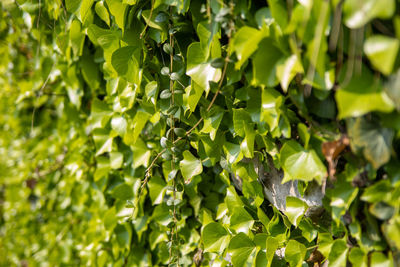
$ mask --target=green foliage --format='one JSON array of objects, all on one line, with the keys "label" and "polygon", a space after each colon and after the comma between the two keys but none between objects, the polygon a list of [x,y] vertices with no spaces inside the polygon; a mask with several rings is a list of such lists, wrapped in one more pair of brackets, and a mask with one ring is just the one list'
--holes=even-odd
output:
[{"label": "green foliage", "polygon": [[[328,260],[328,266],[400,266],[400,52],[400,3],[394,0],[203,1],[187,0],[2,0],[0,4],[0,202],[0,266],[321,266]],[[304,198],[310,195],[311,187],[317,184],[325,194],[318,212],[294,193],[285,197],[284,207],[274,207],[266,197],[268,189],[263,178],[278,172],[285,182],[297,181],[291,190]]]}]

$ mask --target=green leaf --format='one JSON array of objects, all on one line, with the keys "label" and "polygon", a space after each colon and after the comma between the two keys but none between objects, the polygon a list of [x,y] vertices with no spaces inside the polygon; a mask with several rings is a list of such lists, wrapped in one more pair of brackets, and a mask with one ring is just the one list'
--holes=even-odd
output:
[{"label": "green leaf", "polygon": [[139,65],[140,51],[137,47],[131,46],[126,46],[118,49],[112,54],[111,63],[113,67],[119,75],[125,78],[129,82],[139,85],[139,69],[140,69]]},{"label": "green leaf", "polygon": [[233,109],[233,121],[234,129],[236,134],[242,137],[245,137],[245,125],[251,123],[251,118],[249,114],[246,110],[242,109]]},{"label": "green leaf", "polygon": [[94,2],[94,0],[82,0],[82,1],[80,9],[80,16],[82,24],[86,24],[85,23],[88,17],[92,6]]},{"label": "green leaf", "polygon": [[380,220],[387,220],[391,218],[395,213],[395,208],[390,205],[380,201],[371,205],[369,209],[370,213]]},{"label": "green leaf", "polygon": [[283,145],[280,152],[280,161],[281,165],[285,172],[285,176],[282,183],[292,180],[310,181],[314,179],[320,184],[327,174],[326,168],[314,150],[306,150],[299,144],[295,140],[290,140]]},{"label": "green leaf", "polygon": [[127,9],[127,5],[123,3],[119,0],[106,0],[106,2],[109,8],[111,15],[113,15],[115,19],[115,21],[119,28],[123,30],[124,32],[126,9]]},{"label": "green leaf", "polygon": [[285,251],[285,258],[291,267],[298,267],[302,266],[306,253],[306,247],[302,244],[294,240],[290,240],[287,245]]},{"label": "green leaf", "polygon": [[118,169],[122,166],[123,162],[123,154],[119,152],[111,152],[110,155],[110,167],[113,169]]},{"label": "green leaf", "polygon": [[192,178],[193,177],[202,173],[203,169],[201,161],[194,156],[188,151],[187,150],[183,152],[183,157],[184,159],[179,163],[181,171],[186,183],[190,182]]},{"label": "green leaf", "polygon": [[144,142],[143,142],[141,138],[138,138],[132,147],[133,157],[133,167],[135,168],[139,168],[137,167],[142,166],[146,167],[148,166],[151,154],[151,149],[150,151]]},{"label": "green leaf", "polygon": [[350,206],[354,200],[357,196],[358,192],[358,188],[354,187],[349,183],[343,181],[336,184],[334,189],[327,190],[327,195],[330,195],[331,197],[332,214],[333,219],[338,223],[343,215],[349,210]]},{"label": "green leaf", "polygon": [[232,51],[236,53],[238,60],[235,64],[235,69],[239,69],[248,58],[257,50],[259,42],[265,37],[268,36],[268,30],[259,30],[246,26],[240,28],[234,36],[232,40]]},{"label": "green leaf", "polygon": [[112,196],[115,198],[123,200],[128,200],[132,199],[134,195],[133,192],[132,186],[130,186],[124,183],[121,184],[116,186],[112,191]]},{"label": "green leaf", "polygon": [[398,250],[400,249],[400,216],[396,214],[396,216],[383,224],[382,229],[383,232],[386,238],[386,239],[392,248],[394,248]]},{"label": "green leaf", "polygon": [[160,177],[158,176],[154,176],[149,180],[148,185],[150,197],[151,200],[153,205],[161,204],[163,200],[165,192],[166,192],[166,184],[164,180]]},{"label": "green leaf", "polygon": [[270,8],[272,17],[274,18],[276,22],[280,27],[282,31],[285,29],[288,21],[288,15],[287,10],[285,5],[282,1],[276,0],[267,0],[268,4],[268,5]]},{"label": "green leaf", "polygon": [[350,143],[353,151],[358,151],[362,152],[364,156],[368,161],[372,163],[373,167],[377,169],[382,165],[389,161],[391,154],[391,149],[394,133],[392,129],[378,127],[380,126],[375,123],[367,120],[363,118],[358,118],[356,119],[348,120],[347,124],[348,126],[348,131],[351,142]]},{"label": "green leaf", "polygon": [[202,232],[202,238],[204,246],[205,252],[213,252],[220,253],[220,252],[225,250],[226,246],[227,247],[230,240],[230,236],[228,232],[225,227],[223,227],[220,223],[212,222],[205,226]]},{"label": "green leaf", "polygon": [[252,85],[266,87],[273,87],[278,84],[277,76],[276,72],[277,70],[276,66],[283,55],[281,51],[275,45],[275,41],[271,38],[265,38],[259,43],[259,47],[253,58],[253,76]]},{"label": "green leaf", "polygon": [[243,179],[242,184],[242,192],[245,197],[251,201],[253,201],[254,205],[257,207],[261,206],[261,205],[264,201],[263,187],[262,187],[258,181],[253,181],[249,182],[249,181]]},{"label": "green leaf", "polygon": [[286,59],[282,59],[277,65],[277,76],[284,92],[287,92],[290,83],[297,73],[303,73],[304,71],[303,67],[302,67],[301,63],[296,55],[292,55]]},{"label": "green leaf", "polygon": [[230,228],[234,230],[239,233],[240,232],[242,232],[248,235],[254,223],[254,221],[251,215],[242,207],[237,206],[234,210],[229,212],[233,214],[230,218]]},{"label": "green leaf", "polygon": [[357,247],[353,247],[350,252],[349,255],[349,260],[352,264],[355,267],[365,267],[369,266],[367,264],[368,261],[366,253],[361,249]]},{"label": "green leaf", "polygon": [[83,77],[92,90],[97,90],[95,89],[99,88],[101,82],[98,67],[98,65],[94,62],[92,58],[88,56],[85,56],[81,58],[81,64]]},{"label": "green leaf", "polygon": [[135,143],[142,131],[148,120],[149,120],[151,116],[152,115],[148,113],[140,110],[135,114],[134,120],[133,118],[132,126],[133,130],[126,134],[130,134],[131,133],[130,139],[129,139],[131,143]]},{"label": "green leaf", "polygon": [[210,88],[209,81],[218,82],[221,77],[221,70],[213,68],[210,63],[207,62],[207,56],[206,52],[201,47],[200,43],[196,42],[191,44],[188,48],[187,57],[187,67],[186,74],[191,77],[194,82],[208,94]]},{"label": "green leaf", "polygon": [[72,13],[76,11],[80,6],[82,2],[81,0],[66,0],[65,3],[65,4],[67,11],[71,12]]},{"label": "green leaf", "polygon": [[302,218],[308,207],[306,203],[296,197],[288,196],[286,198],[286,205],[285,214],[288,218],[291,223],[297,227],[299,224]]},{"label": "green leaf", "polygon": [[387,83],[386,83],[384,87],[385,91],[390,98],[394,103],[398,112],[400,110],[400,69],[394,74],[390,75],[390,76]]},{"label": "green leaf", "polygon": [[82,31],[81,24],[78,19],[74,19],[71,23],[70,29],[69,32],[69,36],[72,48],[75,56],[81,56],[82,54],[85,37],[84,33]]},{"label": "green leaf", "polygon": [[391,194],[392,194],[393,188],[389,180],[381,180],[366,188],[364,192],[361,196],[361,200],[371,203],[375,203],[381,201],[389,202]]},{"label": "green leaf", "polygon": [[257,252],[257,248],[254,242],[248,237],[243,233],[239,233],[231,239],[228,249],[229,252],[232,253],[232,262],[233,266],[242,267],[248,266],[249,267],[254,266]]},{"label": "green leaf", "polygon": [[270,131],[271,131],[275,130],[279,123],[281,112],[280,108],[283,102],[283,97],[280,93],[273,89],[269,88],[264,88],[262,91],[262,98],[261,117],[261,121],[263,121],[267,123],[269,127]]},{"label": "green leaf", "polygon": [[194,112],[199,101],[204,91],[204,89],[199,85],[192,81],[191,85],[187,88],[187,91],[186,96],[187,94],[189,108],[191,112]]},{"label": "green leaf", "polygon": [[304,144],[305,149],[309,148],[308,147],[309,141],[311,136],[310,133],[309,133],[306,125],[302,123],[299,123],[297,126],[298,133],[300,138]]},{"label": "green leaf", "polygon": [[350,117],[357,117],[373,111],[388,112],[392,111],[394,107],[392,102],[382,89],[379,83],[373,81],[369,76],[364,75],[362,76],[352,78],[348,85],[338,90],[335,96],[339,112],[338,117],[340,119]]},{"label": "green leaf", "polygon": [[375,35],[370,37],[365,41],[364,46],[364,51],[374,68],[375,68],[384,74],[389,75],[392,71],[397,56],[398,50],[399,52],[400,41],[397,39],[381,35]]},{"label": "green leaf", "polygon": [[279,246],[279,239],[275,237],[270,236],[267,238],[266,245],[266,254],[268,262],[267,266],[265,267],[270,267],[272,263],[275,253]]},{"label": "green leaf", "polygon": [[387,257],[381,252],[373,252],[371,255],[371,264],[370,266],[389,267],[393,267],[393,261]]},{"label": "green leaf", "polygon": [[315,226],[309,221],[311,220],[307,218],[302,220],[301,219],[299,226],[298,226],[300,230],[301,228],[302,234],[302,236],[309,242],[311,242],[317,237],[318,233],[318,232]]},{"label": "green leaf", "polygon": [[97,151],[95,155],[98,156],[104,153],[113,151],[112,150],[113,139],[114,138],[109,136],[109,132],[106,130],[102,129],[98,128],[100,129],[95,129],[93,132],[93,140],[94,140]]},{"label": "green leaf", "polygon": [[116,236],[116,239],[120,247],[125,249],[129,248],[131,241],[131,228],[126,227],[126,226],[124,223],[123,225],[119,224],[115,227],[114,231]]},{"label": "green leaf", "polygon": [[355,0],[346,0],[343,9],[345,17],[345,24],[350,28],[359,28],[363,26],[370,21],[375,18],[379,18],[386,19],[391,17],[394,13],[396,8],[395,0],[365,0],[361,1]]},{"label": "green leaf", "polygon": [[96,13],[109,27],[110,25],[110,17],[108,12],[105,6],[104,5],[103,1],[100,1],[96,3],[95,8]]},{"label": "green leaf", "polygon": [[216,106],[212,108],[204,119],[204,123],[203,127],[201,131],[203,133],[209,133],[210,135],[211,140],[215,140],[216,134],[220,124],[224,115],[224,111],[220,108]]},{"label": "green leaf", "polygon": [[346,267],[346,260],[347,256],[348,248],[346,244],[346,241],[341,239],[337,239],[333,242],[329,256],[328,258],[329,262],[329,266],[338,267]]},{"label": "green leaf", "polygon": [[254,156],[254,144],[256,133],[253,124],[246,123],[245,125],[244,123],[245,137],[240,146],[242,152],[245,157],[249,158],[253,158]]},{"label": "green leaf", "polygon": [[116,116],[112,118],[111,122],[111,126],[113,130],[117,132],[118,135],[122,137],[126,132],[127,126],[127,122],[125,118],[120,116]]}]

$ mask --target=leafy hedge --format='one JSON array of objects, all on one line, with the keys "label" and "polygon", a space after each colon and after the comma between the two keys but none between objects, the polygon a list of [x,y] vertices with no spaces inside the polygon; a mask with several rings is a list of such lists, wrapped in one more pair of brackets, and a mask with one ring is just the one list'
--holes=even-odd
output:
[{"label": "leafy hedge", "polygon": [[[165,266],[323,266],[400,266],[400,158],[400,1],[390,0],[269,0],[265,1],[131,0],[3,0],[0,4],[0,156],[0,264],[6,266]],[[305,217],[308,207],[302,200],[288,196],[285,210],[280,211],[265,199],[262,185],[251,160],[256,159],[263,163],[267,173],[271,167],[284,170],[284,181],[297,180],[299,193],[306,194],[310,181],[316,181],[326,193],[323,201],[324,213]],[[240,186],[232,182],[235,176],[240,177]]]}]

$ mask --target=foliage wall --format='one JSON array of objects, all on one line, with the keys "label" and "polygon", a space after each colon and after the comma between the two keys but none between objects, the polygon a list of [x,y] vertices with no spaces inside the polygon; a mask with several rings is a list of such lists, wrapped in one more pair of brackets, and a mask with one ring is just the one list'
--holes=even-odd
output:
[{"label": "foliage wall", "polygon": [[[240,0],[235,1],[211,0],[2,0],[0,6],[0,266],[323,266],[400,266],[400,158],[400,1],[396,0]],[[284,171],[284,181],[298,180],[298,190],[305,195],[311,181],[316,181],[326,193],[323,202],[324,212],[314,216],[305,216],[308,206],[296,197],[287,197],[285,212],[279,211],[265,199],[262,185],[251,160],[263,162],[266,172],[273,167]],[[239,187],[232,179],[236,175],[242,180]]]}]

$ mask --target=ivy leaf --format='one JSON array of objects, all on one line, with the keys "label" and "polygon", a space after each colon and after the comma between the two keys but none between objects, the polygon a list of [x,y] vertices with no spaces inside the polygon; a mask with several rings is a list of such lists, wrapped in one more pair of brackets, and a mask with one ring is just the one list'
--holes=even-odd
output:
[{"label": "ivy leaf", "polygon": [[134,196],[132,188],[132,186],[130,186],[124,183],[118,185],[112,190],[112,194],[115,198],[123,200],[130,200]]},{"label": "ivy leaf", "polygon": [[151,150],[148,149],[146,145],[141,138],[138,138],[132,147],[133,157],[133,167],[135,168],[139,168],[137,167],[142,166],[147,167],[148,166],[151,154]]},{"label": "ivy leaf", "polygon": [[71,45],[72,48],[75,56],[80,56],[82,55],[83,47],[85,39],[85,35],[82,32],[81,24],[78,19],[74,19],[71,23],[69,34]]},{"label": "ivy leaf", "polygon": [[220,253],[220,252],[225,250],[226,246],[227,247],[230,240],[230,236],[228,232],[225,227],[224,227],[220,224],[215,222],[211,222],[205,226],[202,232],[202,238],[205,250],[205,252],[213,252]]},{"label": "ivy leaf", "polygon": [[389,18],[394,14],[395,10],[395,0],[366,0],[362,1],[354,0],[345,1],[343,9],[345,17],[345,24],[350,28],[359,28],[363,26],[370,21],[375,18],[380,18],[385,19]]},{"label": "ivy leaf", "polygon": [[327,174],[326,168],[314,150],[306,150],[299,144],[295,140],[290,140],[283,145],[280,152],[280,162],[283,169],[284,169],[285,175],[282,183],[292,180],[310,181],[314,179],[320,184]]},{"label": "ivy leaf", "polygon": [[244,127],[245,125],[244,131],[245,129],[245,137],[242,142],[240,146],[241,148],[241,150],[244,156],[248,158],[253,158],[254,156],[254,144],[256,133],[253,124],[245,124]]},{"label": "ivy leaf", "polygon": [[400,249],[400,216],[396,214],[396,216],[383,224],[382,229],[386,239],[392,248]]},{"label": "ivy leaf", "polygon": [[113,130],[117,132],[118,135],[123,136],[126,132],[127,126],[127,122],[124,117],[118,116],[116,116],[112,118],[111,122],[111,126]]},{"label": "ivy leaf", "polygon": [[204,90],[208,93],[210,89],[209,81],[218,82],[221,77],[221,70],[213,68],[210,63],[207,62],[207,55],[205,51],[201,48],[201,44],[199,42],[193,43],[188,47],[187,58],[187,69],[186,74],[192,78],[192,80]]},{"label": "ivy leaf", "polygon": [[119,152],[111,152],[110,155],[110,167],[113,169],[117,169],[121,167],[123,163],[123,154]]},{"label": "ivy leaf", "polygon": [[381,252],[373,252],[371,255],[371,265],[369,266],[385,266],[390,267],[394,266],[393,261],[389,258],[388,258]]},{"label": "ivy leaf", "polygon": [[338,116],[340,119],[350,117],[357,117],[372,111],[391,112],[394,107],[392,102],[382,89],[379,84],[373,81],[371,77],[363,74],[362,76],[353,78],[348,85],[338,90],[335,96],[339,112]]},{"label": "ivy leaf", "polygon": [[264,30],[259,30],[246,26],[240,28],[234,36],[232,40],[232,50],[236,53],[238,60],[235,64],[235,69],[239,69],[243,64],[258,48],[258,44],[262,39],[268,35],[268,31]]},{"label": "ivy leaf", "polygon": [[254,55],[253,60],[253,76],[252,85],[266,87],[274,87],[278,83],[276,71],[277,71],[276,66],[283,55],[281,51],[274,45],[275,41],[271,38],[264,38],[259,44],[259,48]]},{"label": "ivy leaf", "polygon": [[104,129],[98,128],[93,131],[93,140],[94,140],[97,151],[95,155],[98,156],[104,153],[112,151],[113,137],[110,137],[108,131]]},{"label": "ivy leaf", "polygon": [[303,73],[304,71],[303,67],[302,67],[301,63],[296,55],[291,55],[290,57],[280,60],[280,61],[277,65],[277,76],[281,85],[282,88],[285,93],[287,92],[289,85],[291,81],[297,73]]},{"label": "ivy leaf", "polygon": [[96,65],[92,58],[86,55],[81,58],[81,61],[82,73],[85,80],[92,90],[95,90],[100,86],[101,82],[97,64]]},{"label": "ivy leaf", "polygon": [[353,247],[350,252],[349,255],[349,260],[352,264],[355,267],[366,267],[368,266],[367,263],[368,262],[366,253],[360,248],[356,247]]},{"label": "ivy leaf", "polygon": [[234,109],[233,112],[233,121],[234,129],[236,134],[242,137],[245,137],[245,125],[251,123],[251,119],[250,115],[246,110],[242,109]]},{"label": "ivy leaf", "polygon": [[201,161],[194,156],[187,150],[183,152],[183,158],[184,158],[180,163],[180,167],[181,171],[186,183],[190,182],[192,178],[193,177],[202,173],[203,169]]},{"label": "ivy leaf", "polygon": [[140,110],[135,114],[134,120],[133,118],[132,126],[133,130],[131,131],[131,135],[129,138],[129,143],[135,143],[137,139],[141,133],[148,120],[149,120],[151,116],[152,115],[148,113]]},{"label": "ivy leaf", "polygon": [[265,267],[270,267],[272,263],[275,253],[279,246],[279,242],[278,238],[270,236],[267,238],[266,245],[266,254],[268,262],[267,266]]},{"label": "ivy leaf", "polygon": [[346,260],[347,256],[348,248],[346,244],[346,241],[341,239],[336,239],[333,243],[330,251],[328,259],[329,261],[329,266],[338,267],[345,267],[346,265]]},{"label": "ivy leaf", "polygon": [[262,98],[261,117],[261,121],[263,121],[267,123],[269,127],[270,131],[271,131],[275,130],[279,123],[281,113],[280,108],[283,102],[283,98],[281,94],[275,90],[270,88],[264,88],[262,91]]},{"label": "ivy leaf", "polygon": [[255,244],[248,236],[243,233],[239,233],[231,239],[229,244],[228,251],[232,253],[232,262],[233,266],[243,267],[248,266],[254,266],[257,250],[257,248]]},{"label": "ivy leaf", "polygon": [[153,205],[161,204],[163,200],[164,195],[166,191],[166,184],[164,180],[160,177],[158,176],[154,176],[149,180],[148,185],[150,197],[151,200]]},{"label": "ivy leaf", "polygon": [[299,224],[302,218],[308,207],[306,203],[296,197],[288,196],[286,198],[286,205],[285,214],[288,218],[291,223],[297,227]]},{"label": "ivy leaf", "polygon": [[85,23],[88,17],[91,10],[91,8],[94,2],[94,0],[83,0],[81,4],[80,11],[80,16],[82,24],[86,24]]},{"label": "ivy leaf", "polygon": [[[384,89],[387,94],[391,99],[394,103],[396,107],[397,111],[400,111],[400,69],[394,74],[393,74],[389,77],[388,81],[385,85]],[[399,21],[400,23],[400,18]]]},{"label": "ivy leaf", "polygon": [[375,35],[370,37],[365,41],[364,46],[364,51],[368,58],[371,62],[374,67],[385,75],[389,75],[392,71],[400,45],[400,41],[397,39],[381,35]]},{"label": "ivy leaf", "polygon": [[280,27],[282,31],[285,29],[288,21],[288,15],[287,10],[285,6],[281,1],[277,0],[267,0],[268,4],[268,5],[270,8],[272,17],[274,18],[276,22]]},{"label": "ivy leaf", "polygon": [[211,109],[204,120],[204,125],[201,131],[203,133],[209,133],[210,135],[211,140],[215,140],[216,134],[220,124],[224,115],[224,111],[220,108],[216,106],[212,108]]},{"label": "ivy leaf", "polygon": [[108,12],[105,6],[104,5],[103,1],[100,1],[96,3],[95,8],[96,13],[109,27],[110,25],[110,17]]},{"label": "ivy leaf", "polygon": [[231,211],[232,215],[230,219],[230,228],[234,230],[239,233],[240,232],[247,234],[249,234],[250,231],[254,223],[254,221],[251,215],[242,207],[237,206],[233,211]]},{"label": "ivy leaf", "polygon": [[361,200],[371,203],[375,203],[381,201],[389,202],[390,201],[390,197],[393,190],[393,188],[389,180],[382,180],[366,188],[365,190],[361,196]]},{"label": "ivy leaf", "polygon": [[106,0],[107,5],[109,8],[111,15],[113,15],[115,19],[115,21],[119,28],[121,28],[123,32],[124,31],[126,10],[127,9],[127,5],[123,3],[119,0]]},{"label": "ivy leaf", "polygon": [[288,243],[285,250],[285,258],[291,267],[301,267],[305,257],[306,253],[306,247],[302,244],[293,239],[288,241]]},{"label": "ivy leaf", "polygon": [[302,123],[299,123],[297,126],[297,130],[300,138],[304,144],[305,149],[309,148],[308,147],[309,141],[311,136],[310,133],[309,133],[306,125]]},{"label": "ivy leaf", "polygon": [[112,65],[119,75],[126,78],[128,82],[135,83],[133,84],[139,85],[139,71],[140,67],[139,66],[140,50],[133,46],[126,46],[116,50],[112,55],[111,62]]},{"label": "ivy leaf", "polygon": [[378,168],[382,165],[389,161],[391,154],[391,150],[392,142],[394,135],[393,130],[388,128],[382,128],[378,125],[363,118],[359,118],[353,119],[347,121],[348,128],[348,132],[350,137],[350,143],[353,151],[361,151],[366,159],[371,162],[374,168]]},{"label": "ivy leaf", "polygon": [[353,187],[350,183],[344,181],[336,184],[334,189],[330,189],[327,191],[327,195],[330,195],[331,198],[332,214],[333,219],[338,223],[342,217],[350,207],[352,203],[357,196],[358,192],[358,188]]}]

